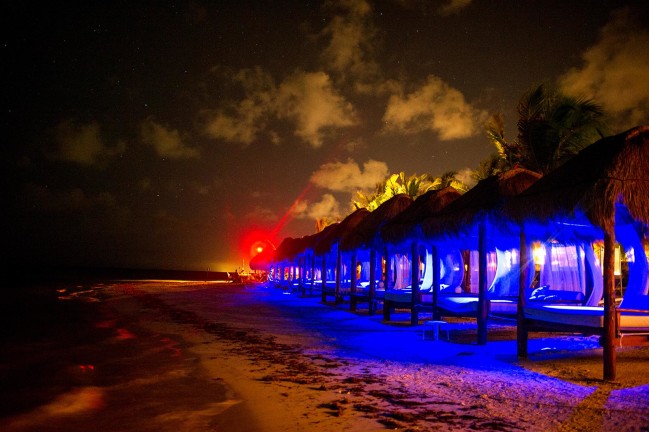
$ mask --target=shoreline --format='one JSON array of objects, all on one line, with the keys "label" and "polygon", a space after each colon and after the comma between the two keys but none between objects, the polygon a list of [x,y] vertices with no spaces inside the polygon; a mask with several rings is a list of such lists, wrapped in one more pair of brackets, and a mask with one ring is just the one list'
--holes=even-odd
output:
[{"label": "shoreline", "polygon": [[[155,430],[225,430],[232,431],[339,430],[362,431],[396,430],[547,430],[594,429],[639,430],[640,424],[649,424],[649,352],[645,350],[624,350],[620,366],[622,382],[609,384],[592,379],[601,372],[592,368],[602,362],[596,350],[575,352],[557,350],[535,354],[532,359],[519,364],[501,347],[513,341],[492,341],[485,348],[469,343],[421,341],[420,329],[380,323],[380,319],[321,304],[317,299],[285,295],[272,288],[196,283],[130,282],[104,286],[105,298],[98,304],[113,315],[101,321],[113,323],[104,329],[111,348],[130,342],[132,359],[152,362],[158,369],[127,372],[115,366],[114,383],[89,382],[76,388],[96,389],[76,396],[82,399],[103,396],[103,408],[90,408],[63,416],[71,427],[70,419],[99,422],[132,394],[146,388],[146,380],[156,380],[157,390],[168,393],[176,386],[193,388],[184,398],[195,400],[190,406],[166,395],[157,414],[133,406],[134,418],[143,417],[137,428],[125,423],[121,430],[141,430],[145,423]],[[40,426],[61,420],[61,414],[43,410],[50,402],[24,414],[0,419],[3,430],[14,431],[38,430],[19,426],[21,417],[40,418]],[[638,372],[634,375],[623,374],[625,368]],[[97,363],[95,371],[99,375],[101,364]]]}]

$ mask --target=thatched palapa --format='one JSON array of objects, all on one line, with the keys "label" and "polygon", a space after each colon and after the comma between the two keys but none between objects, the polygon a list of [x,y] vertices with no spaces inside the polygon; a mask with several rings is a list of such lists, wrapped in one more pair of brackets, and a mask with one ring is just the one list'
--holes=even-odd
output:
[{"label": "thatched palapa", "polygon": [[649,222],[649,126],[640,126],[618,135],[604,138],[586,148],[573,158],[522,193],[505,206],[507,213],[519,220],[535,220],[544,221],[566,217],[571,217],[580,212],[584,214],[593,225],[606,229],[611,229],[615,225],[614,206],[617,202],[624,204],[633,218],[646,224]]},{"label": "thatched palapa", "polygon": [[291,237],[285,237],[282,241],[278,247],[275,252],[275,261],[278,262],[291,259],[293,258],[296,244],[298,239]]},{"label": "thatched palapa", "polygon": [[329,250],[323,247],[319,247],[320,243],[324,241],[329,235],[331,231],[336,229],[340,222],[336,222],[330,225],[329,225],[324,228],[319,232],[313,235],[310,246],[313,250],[316,255],[322,254],[318,251],[322,250],[325,255]]},{"label": "thatched palapa", "polygon": [[488,178],[481,181],[469,191],[448,205],[440,215],[431,217],[424,220],[421,225],[422,232],[425,237],[433,239],[445,236],[453,236],[463,233],[468,233],[474,228],[478,222],[488,220],[499,227],[502,231],[507,231],[509,227],[503,217],[503,205],[506,200],[521,193],[537,181],[542,175],[523,168],[515,168],[508,171]]},{"label": "thatched palapa", "polygon": [[389,199],[372,212],[352,231],[341,240],[341,249],[347,251],[365,247],[377,247],[380,242],[380,230],[383,226],[387,222],[403,211],[412,204],[412,198],[404,194],[399,194]]},{"label": "thatched palapa", "polygon": [[451,203],[461,196],[461,193],[450,186],[440,190],[431,190],[420,196],[408,207],[398,214],[384,225],[381,230],[381,236],[384,242],[395,244],[401,243],[413,238],[417,238],[421,236],[421,232],[420,223],[427,218],[437,215]]},{"label": "thatched palapa", "polygon": [[357,227],[370,213],[367,209],[358,209],[344,219],[339,223],[335,224],[331,229],[325,229],[322,236],[314,247],[316,254],[320,255],[325,254],[331,251],[332,247],[344,237],[355,230]]},{"label": "thatched palapa", "polygon": [[272,247],[268,246],[255,256],[251,258],[249,265],[252,270],[268,271],[275,260],[275,256],[276,250]]},{"label": "thatched palapa", "polygon": [[[563,223],[578,226],[588,221],[593,225],[602,229],[604,244],[603,275],[604,296],[603,327],[589,330],[602,337],[604,379],[613,380],[616,375],[616,356],[615,347],[627,341],[639,340],[647,344],[646,336],[622,337],[618,325],[620,321],[615,299],[614,255],[616,232],[616,215],[630,216],[636,223],[649,224],[649,126],[639,126],[618,135],[602,139],[583,150],[573,158],[538,182],[505,206],[506,212],[522,223],[535,222],[539,224]],[[518,338],[519,356],[527,356],[528,330],[540,321],[530,320],[520,309],[525,304],[519,305]],[[617,223],[626,222],[621,217]],[[542,323],[543,328],[547,328],[547,323]],[[554,323],[560,330],[562,325]]]}]

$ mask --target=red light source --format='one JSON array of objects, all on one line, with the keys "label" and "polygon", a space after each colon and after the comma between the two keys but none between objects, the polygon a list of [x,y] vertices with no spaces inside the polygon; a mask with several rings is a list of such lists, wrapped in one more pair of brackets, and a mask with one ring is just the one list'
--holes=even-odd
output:
[{"label": "red light source", "polygon": [[240,250],[243,259],[248,260],[252,257],[260,253],[269,247],[273,248],[273,239],[270,238],[268,232],[256,229],[251,229],[241,236],[239,244],[240,244]]}]

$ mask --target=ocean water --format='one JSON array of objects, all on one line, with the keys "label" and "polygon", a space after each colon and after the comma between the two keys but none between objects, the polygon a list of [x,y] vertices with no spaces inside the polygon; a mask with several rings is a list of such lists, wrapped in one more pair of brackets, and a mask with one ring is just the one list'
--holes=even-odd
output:
[{"label": "ocean water", "polygon": [[[116,298],[108,293],[111,286],[118,282],[84,279],[80,281],[30,282],[7,287],[3,292],[0,310],[0,430],[69,430],[149,430],[151,419],[166,415],[170,412],[182,412],[205,403],[217,403],[228,401],[226,384],[204,377],[200,365],[181,338],[152,332],[140,320],[150,319],[131,296]],[[128,314],[116,313],[116,302],[125,302]],[[27,422],[26,429],[13,426]]]}]

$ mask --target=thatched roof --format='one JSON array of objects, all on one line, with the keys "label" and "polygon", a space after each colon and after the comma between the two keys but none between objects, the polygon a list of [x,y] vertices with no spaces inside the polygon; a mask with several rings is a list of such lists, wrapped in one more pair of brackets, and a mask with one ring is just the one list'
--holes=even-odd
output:
[{"label": "thatched roof", "polygon": [[461,196],[461,193],[452,187],[447,187],[440,190],[431,190],[420,196],[408,207],[398,214],[384,225],[381,230],[381,236],[384,242],[396,244],[406,241],[410,238],[420,237],[421,232],[420,223],[427,218],[437,215],[452,202]]},{"label": "thatched roof", "polygon": [[334,226],[335,227],[327,231],[314,247],[315,254],[322,255],[328,253],[336,242],[340,241],[344,237],[354,230],[370,213],[367,209],[358,209],[349,215],[339,223]]},{"label": "thatched roof", "polygon": [[307,247],[311,249],[314,253],[319,243],[325,239],[328,235],[330,231],[335,229],[340,222],[335,222],[325,227],[319,232],[316,233],[311,236]]},{"label": "thatched roof", "polygon": [[249,265],[252,270],[269,270],[272,263],[275,259],[275,255],[276,251],[274,248],[269,246],[264,249],[258,254],[251,258]]},{"label": "thatched roof", "polygon": [[277,262],[293,258],[294,250],[298,239],[290,237],[285,237],[282,241],[277,248],[275,252],[275,261]]},{"label": "thatched roof", "polygon": [[342,239],[341,244],[341,249],[346,251],[364,247],[372,246],[376,239],[380,241],[380,231],[381,227],[412,204],[412,198],[404,194],[399,194],[389,199],[368,215],[355,229]]},{"label": "thatched roof", "polygon": [[470,190],[447,206],[440,215],[425,219],[421,224],[422,234],[428,238],[438,238],[445,235],[456,235],[462,232],[469,232],[478,222],[487,218],[497,224],[503,224],[502,217],[503,213],[502,208],[505,200],[521,193],[542,177],[540,174],[521,168],[515,168],[508,171],[488,178],[481,181]]},{"label": "thatched roof", "polygon": [[639,126],[620,134],[602,139],[587,147],[563,165],[540,180],[506,205],[507,213],[518,220],[533,220],[545,222],[563,217],[573,217],[577,213],[583,213],[592,224],[603,229],[611,229],[615,223],[613,210],[616,203],[624,204],[632,218],[645,224],[649,223],[649,126]]}]

